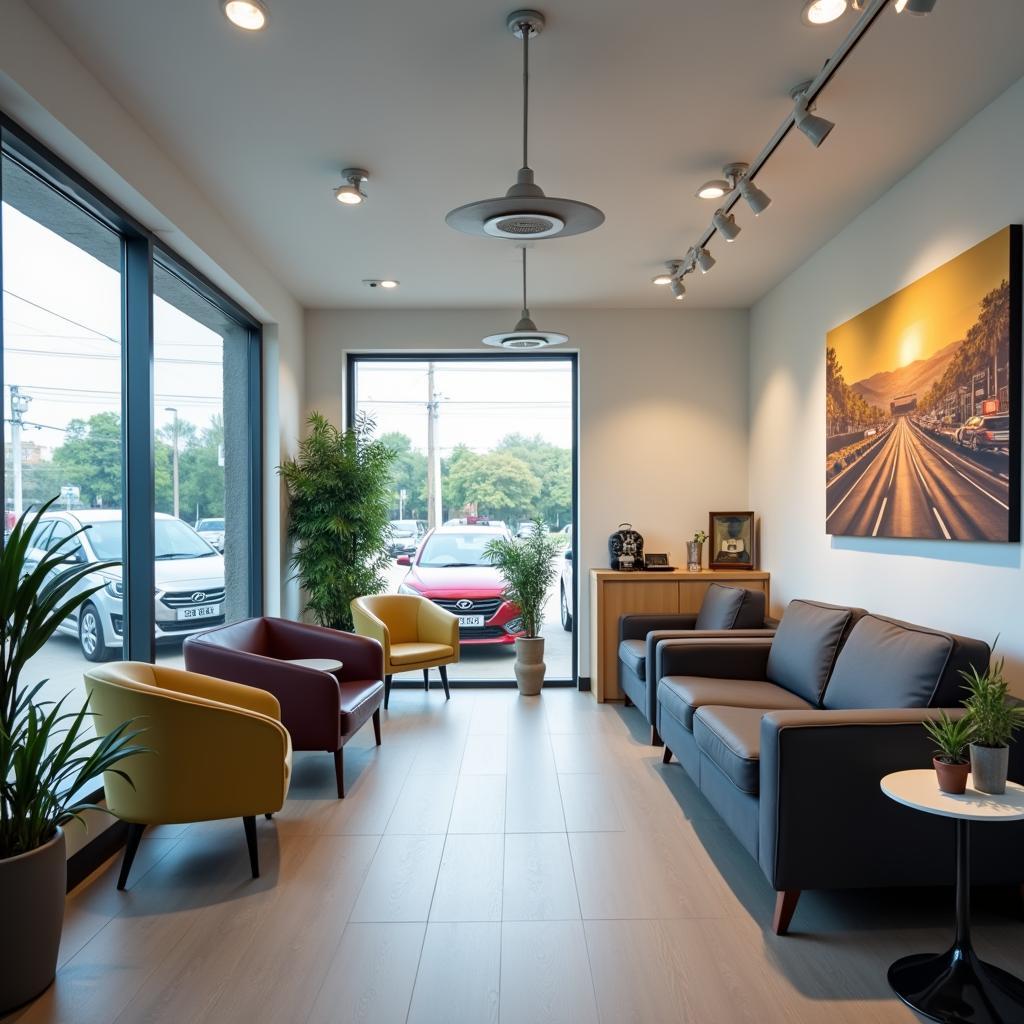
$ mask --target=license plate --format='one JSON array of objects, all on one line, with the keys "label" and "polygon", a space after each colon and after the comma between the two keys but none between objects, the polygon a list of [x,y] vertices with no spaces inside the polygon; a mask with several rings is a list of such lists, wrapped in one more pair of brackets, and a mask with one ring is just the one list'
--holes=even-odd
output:
[{"label": "license plate", "polygon": [[176,617],[179,620],[184,620],[201,619],[219,616],[221,613],[221,606],[218,604],[213,604],[187,608],[181,608],[177,610]]},{"label": "license plate", "polygon": [[485,619],[483,615],[458,616],[460,627],[478,628],[484,626]]}]

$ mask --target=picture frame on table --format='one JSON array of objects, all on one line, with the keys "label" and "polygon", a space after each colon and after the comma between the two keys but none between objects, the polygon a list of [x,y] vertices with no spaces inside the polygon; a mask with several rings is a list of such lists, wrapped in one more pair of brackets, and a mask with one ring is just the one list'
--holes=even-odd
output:
[{"label": "picture frame on table", "polygon": [[709,541],[709,569],[714,570],[753,570],[756,566],[756,545],[754,511],[739,511],[737,512],[710,512],[708,533]]}]

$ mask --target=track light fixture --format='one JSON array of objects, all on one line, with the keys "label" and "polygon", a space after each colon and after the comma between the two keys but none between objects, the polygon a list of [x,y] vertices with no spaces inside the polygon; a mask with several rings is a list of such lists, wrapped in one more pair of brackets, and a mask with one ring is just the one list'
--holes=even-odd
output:
[{"label": "track light fixture", "polygon": [[682,259],[665,260],[666,272],[658,275],[652,279],[652,283],[659,286],[669,285],[679,275],[684,263]]},{"label": "track light fixture", "polygon": [[673,279],[671,283],[671,290],[674,300],[681,301],[685,298],[686,290],[681,276]]},{"label": "track light fixture", "polygon": [[736,189],[738,180],[745,174],[748,168],[748,164],[741,162],[727,163],[723,168],[723,177],[719,179],[712,179],[704,183],[695,193],[697,198],[706,199],[719,199]]},{"label": "track light fixture", "polygon": [[347,205],[359,205],[366,199],[366,195],[362,188],[362,183],[368,180],[368,172],[361,168],[347,168],[342,171],[342,176],[348,183],[335,189],[335,197],[338,202]]},{"label": "track light fixture", "polygon": [[741,229],[736,222],[735,218],[731,213],[727,213],[722,209],[717,210],[712,219],[712,224],[714,228],[723,238],[728,243],[734,241],[741,231]]},{"label": "track light fixture", "polygon": [[833,122],[810,112],[806,96],[808,90],[812,82],[806,81],[791,90],[791,96],[795,102],[794,117],[794,122],[797,128],[818,148],[835,126]]},{"label": "track light fixture", "polygon": [[226,18],[237,27],[247,31],[260,31],[265,27],[269,19],[269,15],[265,4],[260,0],[221,0],[221,8]]},{"label": "track light fixture", "polygon": [[714,266],[716,261],[708,249],[704,246],[696,247],[695,254],[696,262],[700,269],[702,274],[708,273]]},{"label": "track light fixture", "polygon": [[815,27],[833,22],[842,16],[847,9],[848,0],[806,0],[803,7],[802,18],[804,24]]},{"label": "track light fixture", "polygon": [[895,8],[897,13],[901,13],[905,10],[908,14],[923,15],[931,13],[935,6],[936,0],[896,0]]},{"label": "track light fixture", "polygon": [[770,197],[753,183],[749,178],[744,177],[739,184],[739,190],[741,195],[745,200],[755,216],[759,216],[771,203]]}]

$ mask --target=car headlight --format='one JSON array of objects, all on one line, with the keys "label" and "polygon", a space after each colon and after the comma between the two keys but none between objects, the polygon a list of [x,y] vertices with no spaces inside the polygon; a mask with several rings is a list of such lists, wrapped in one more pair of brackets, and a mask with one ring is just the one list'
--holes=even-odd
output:
[{"label": "car headlight", "polygon": [[398,586],[398,593],[401,594],[417,596],[422,596],[420,591],[414,587],[403,582]]},{"label": "car headlight", "polygon": [[516,617],[504,625],[505,631],[510,634],[516,634],[522,632],[524,627],[522,617]]},{"label": "car headlight", "polygon": [[123,599],[124,589],[122,580],[112,580],[105,584],[104,590],[111,596],[117,599]]}]

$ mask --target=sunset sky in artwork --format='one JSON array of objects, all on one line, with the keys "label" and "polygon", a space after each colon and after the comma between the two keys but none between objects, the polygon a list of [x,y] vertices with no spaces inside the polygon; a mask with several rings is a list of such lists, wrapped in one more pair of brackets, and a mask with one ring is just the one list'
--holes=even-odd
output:
[{"label": "sunset sky in artwork", "polygon": [[828,333],[827,345],[836,349],[846,383],[852,385],[881,371],[895,370],[918,359],[924,359],[953,341],[960,341],[977,318],[980,300],[1009,277],[1010,230],[1006,228],[992,236]]}]

